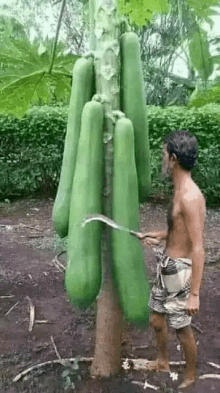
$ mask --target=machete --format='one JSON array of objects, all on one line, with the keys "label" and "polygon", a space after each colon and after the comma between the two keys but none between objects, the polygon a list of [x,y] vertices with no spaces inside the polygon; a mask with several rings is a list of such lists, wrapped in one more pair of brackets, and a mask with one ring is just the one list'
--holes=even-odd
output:
[{"label": "machete", "polygon": [[132,230],[131,230],[128,228],[118,224],[113,220],[104,215],[100,214],[93,214],[89,215],[83,220],[82,225],[83,226],[92,221],[101,221],[116,230],[120,230],[128,233],[140,239],[142,239],[145,237],[149,238],[151,242],[155,244],[159,244],[159,241],[156,239],[152,238],[148,236],[143,236],[143,233]]}]

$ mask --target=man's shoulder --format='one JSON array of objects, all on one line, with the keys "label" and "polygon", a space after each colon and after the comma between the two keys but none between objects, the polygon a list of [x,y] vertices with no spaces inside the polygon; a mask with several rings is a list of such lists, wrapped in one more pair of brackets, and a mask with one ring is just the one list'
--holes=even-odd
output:
[{"label": "man's shoulder", "polygon": [[187,185],[187,186],[182,194],[181,198],[182,206],[188,209],[193,209],[193,210],[197,209],[201,210],[205,212],[205,200],[204,196],[202,192],[196,184],[192,181]]},{"label": "man's shoulder", "polygon": [[194,200],[203,202],[204,201],[205,203],[205,199],[202,193],[202,192],[195,182],[191,179],[186,183],[186,184],[182,193],[182,199],[186,201],[194,201]]}]

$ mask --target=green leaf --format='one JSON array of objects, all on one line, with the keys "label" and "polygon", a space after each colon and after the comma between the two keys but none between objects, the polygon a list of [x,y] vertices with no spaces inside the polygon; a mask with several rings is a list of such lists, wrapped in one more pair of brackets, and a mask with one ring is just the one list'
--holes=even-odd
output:
[{"label": "green leaf", "polygon": [[33,97],[35,91],[38,84],[42,79],[44,77],[45,71],[39,71],[29,75],[21,78],[11,83],[0,90],[0,100],[1,104],[0,111],[1,113],[10,114],[14,114],[18,116],[22,116],[27,110]]},{"label": "green leaf", "polygon": [[217,56],[212,56],[213,63],[216,64],[220,65],[220,55],[215,55]]},{"label": "green leaf", "polygon": [[215,85],[217,86],[214,86],[209,89],[202,91],[200,91],[197,89],[193,92],[190,98],[188,105],[188,107],[201,107],[207,104],[212,103],[216,103],[220,104],[220,85]]},{"label": "green leaf", "polygon": [[40,70],[24,77],[19,78],[1,89],[0,92],[0,99],[1,103],[0,112],[6,114],[12,114],[21,117],[26,113],[31,104],[37,103],[49,103],[53,98],[60,100],[64,97],[68,98],[70,91],[70,78],[68,75],[56,70],[49,74],[44,71],[46,70]]},{"label": "green leaf", "polygon": [[31,66],[30,65],[34,67],[35,65],[35,63],[29,61],[24,59],[20,54],[17,54],[17,56],[15,56],[15,53],[9,53],[9,51],[8,50],[3,52],[1,49],[0,58],[0,62],[6,65],[12,65],[16,66],[18,65],[20,66],[27,65]]},{"label": "green leaf", "polygon": [[199,77],[203,79],[203,80],[207,80],[212,73],[213,71],[213,63],[212,58],[209,51],[209,44],[207,36],[207,32],[203,30],[198,28],[193,35],[189,43],[189,46],[190,58],[194,67],[195,67],[199,75]]},{"label": "green leaf", "polygon": [[150,0],[152,1],[146,0],[119,0],[119,11],[122,15],[126,15],[130,21],[130,22],[135,24],[139,26],[144,26],[148,20],[151,20],[154,13],[166,13],[168,10],[168,1],[166,0]]},{"label": "green leaf", "polygon": [[211,9],[210,7],[220,6],[219,5],[219,0],[187,0],[188,4],[194,11],[196,16],[200,18],[205,18],[209,15],[215,15],[216,13],[216,11]]},{"label": "green leaf", "polygon": [[38,49],[38,54],[41,55],[45,53],[47,49],[46,48],[41,42]]},{"label": "green leaf", "polygon": [[0,61],[1,65],[0,72],[0,112],[6,114],[13,114],[17,116],[23,116],[29,107],[34,104],[49,104],[55,101],[67,101],[70,94],[70,83],[72,76],[73,67],[75,62],[79,57],[70,53],[65,56],[66,45],[62,42],[58,42],[57,47],[58,56],[54,60],[53,67],[50,73],[48,72],[50,67],[53,44],[53,40],[47,39],[41,42],[35,39],[32,44],[26,37],[19,39],[13,37],[6,43],[0,40]]},{"label": "green leaf", "polygon": [[205,20],[205,22],[209,24],[210,28],[210,30],[211,28],[212,30],[215,25],[215,23],[211,17],[206,17]]}]

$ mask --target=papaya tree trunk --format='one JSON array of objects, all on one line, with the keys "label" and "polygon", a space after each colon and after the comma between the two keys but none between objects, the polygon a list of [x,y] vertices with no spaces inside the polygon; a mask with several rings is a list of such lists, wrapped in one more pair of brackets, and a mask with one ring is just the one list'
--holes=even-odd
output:
[{"label": "papaya tree trunk", "polygon": [[[91,41],[95,59],[96,88],[96,92],[104,107],[105,116],[104,137],[103,141],[105,162],[104,169],[103,200],[103,213],[109,217],[112,217],[111,205],[112,193],[113,146],[113,139],[114,121],[112,115],[112,111],[119,110],[120,72],[119,41],[120,31],[116,0],[90,0],[90,20],[93,36]],[[97,302],[96,335],[96,340],[94,357],[91,369],[91,374],[95,376],[108,377],[119,372],[121,365],[121,334],[123,326],[123,316],[118,301],[111,275],[111,259],[112,261],[110,230],[106,225],[103,229],[102,256],[103,274],[102,289]]]}]

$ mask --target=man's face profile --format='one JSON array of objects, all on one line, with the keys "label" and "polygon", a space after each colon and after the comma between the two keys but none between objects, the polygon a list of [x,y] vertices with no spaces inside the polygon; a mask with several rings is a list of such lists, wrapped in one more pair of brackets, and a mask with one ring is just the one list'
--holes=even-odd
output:
[{"label": "man's face profile", "polygon": [[169,154],[167,150],[167,144],[164,144],[163,149],[163,157],[162,168],[162,172],[165,177],[170,177],[172,172],[171,173],[170,160]]}]

